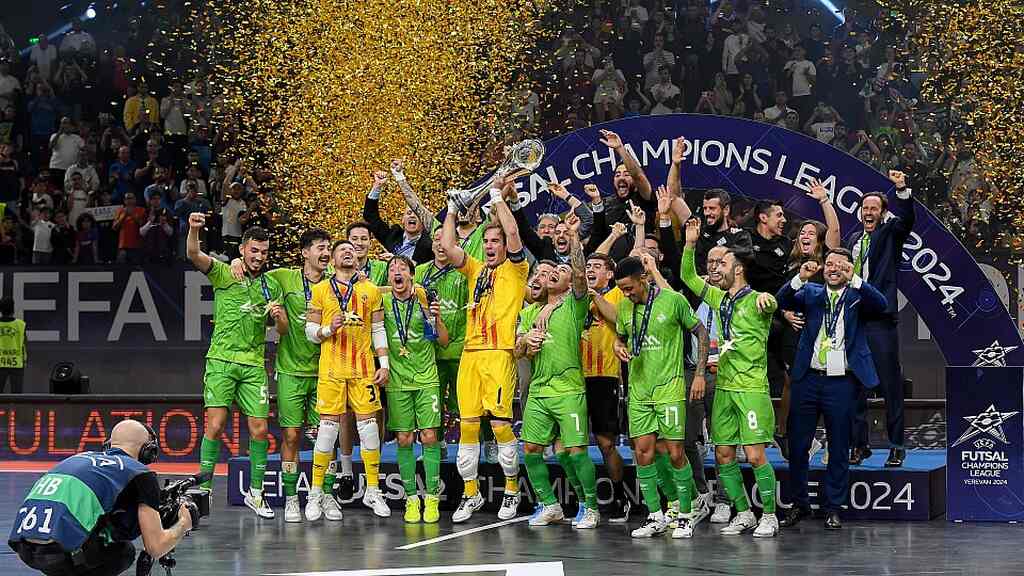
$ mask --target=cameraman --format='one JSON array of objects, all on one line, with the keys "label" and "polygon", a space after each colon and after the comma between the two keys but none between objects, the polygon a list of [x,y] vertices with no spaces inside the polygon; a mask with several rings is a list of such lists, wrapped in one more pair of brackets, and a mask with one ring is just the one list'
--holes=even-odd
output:
[{"label": "cameraman", "polygon": [[163,528],[160,513],[160,489],[155,474],[145,466],[156,460],[159,450],[156,436],[152,429],[135,420],[123,420],[114,427],[104,451],[79,453],[66,459],[37,481],[18,510],[8,543],[25,564],[50,576],[67,575],[117,575],[128,569],[136,558],[132,541],[141,535],[145,549],[153,558],[159,558],[174,548],[198,517],[198,508],[181,504],[175,523],[168,529]]}]

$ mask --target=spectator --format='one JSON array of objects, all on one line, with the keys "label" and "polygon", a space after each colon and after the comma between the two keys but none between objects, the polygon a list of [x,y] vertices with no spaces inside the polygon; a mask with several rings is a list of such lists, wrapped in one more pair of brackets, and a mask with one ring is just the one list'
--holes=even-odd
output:
[{"label": "spectator", "polygon": [[635,31],[642,31],[649,19],[649,14],[647,9],[643,4],[641,0],[631,0],[627,13],[630,28]]},{"label": "spectator", "polygon": [[786,114],[792,110],[788,105],[788,94],[783,90],[778,90],[775,94],[775,105],[764,110],[765,121],[769,123],[778,124],[784,122]]},{"label": "spectator", "polygon": [[[13,147],[9,144],[0,144],[0,204],[16,212],[20,201],[21,189],[21,181],[18,161],[13,156]],[[3,217],[5,209],[0,208],[0,217]]]},{"label": "spectator", "polygon": [[8,61],[0,59],[0,108],[5,108],[16,104],[22,89],[21,83],[15,76],[11,75],[10,64]]},{"label": "spectator", "polygon": [[734,97],[728,86],[726,79],[726,74],[719,72],[714,75],[714,81],[712,93],[712,98],[715,110],[720,114],[726,115],[732,112],[735,101]]},{"label": "spectator", "polygon": [[32,190],[31,203],[31,209],[40,210],[44,208],[52,211],[54,207],[54,201],[47,185],[49,183],[44,179],[38,176],[33,182],[31,189]]},{"label": "spectator", "polygon": [[681,92],[678,86],[674,85],[671,80],[671,75],[668,68],[662,67],[659,71],[660,78],[658,83],[653,86],[650,91],[652,98],[655,104],[651,110],[651,115],[659,115],[670,114],[676,112],[680,109],[680,98]]},{"label": "spectator", "polygon": [[82,148],[78,154],[77,162],[66,170],[64,185],[66,189],[74,174],[81,175],[85,189],[91,194],[96,192],[99,188],[100,181],[99,176],[93,163],[89,162],[89,153],[87,148]]},{"label": "spectator", "polygon": [[810,117],[804,125],[804,131],[811,136],[824,143],[831,143],[836,134],[835,131],[837,120],[841,120],[837,112],[831,107],[823,103],[819,103]]},{"label": "spectator", "polygon": [[793,51],[793,58],[786,63],[783,69],[787,77],[791,81],[790,86],[793,107],[798,112],[800,117],[808,117],[813,109],[814,105],[812,91],[815,80],[816,70],[813,63],[806,59],[804,46],[797,46]]},{"label": "spectator", "polygon": [[595,92],[593,101],[595,113],[595,122],[602,122],[619,118],[623,115],[623,102],[626,86],[625,76],[621,70],[615,68],[612,58],[610,56],[605,58],[603,67],[595,71],[592,78],[592,82],[595,87]]},{"label": "spectator", "polygon": [[65,196],[67,204],[68,218],[69,222],[76,222],[81,214],[84,213],[90,200],[91,193],[86,187],[82,172],[73,172],[70,181],[65,189]]},{"label": "spectator", "polygon": [[188,225],[189,215],[196,212],[200,212],[209,215],[212,211],[212,207],[207,199],[199,196],[198,188],[194,182],[186,182],[186,195],[175,203],[174,210],[174,217],[177,218],[179,225],[179,232],[178,236],[179,240],[178,253],[182,258],[185,258],[185,241],[188,231]]},{"label": "spectator", "polygon": [[156,124],[160,122],[160,106],[155,97],[149,94],[147,86],[144,82],[140,82],[137,87],[139,93],[127,99],[124,109],[123,116],[124,125],[125,129],[131,132],[135,129],[143,117],[148,118],[149,122]]},{"label": "spectator", "polygon": [[49,158],[49,142],[54,133],[62,106],[58,99],[54,96],[52,88],[46,83],[40,83],[36,90],[36,97],[29,102],[28,107],[30,118],[31,152],[34,159],[33,163],[37,170],[42,166],[43,159]]},{"label": "spectator", "polygon": [[145,209],[137,206],[135,194],[130,192],[124,195],[124,205],[116,211],[112,227],[118,234],[118,246],[117,263],[122,264],[139,264],[141,242],[140,229],[145,220]]},{"label": "spectator", "polygon": [[736,99],[737,103],[743,103],[745,112],[744,117],[751,117],[755,111],[760,111],[763,109],[762,102],[755,84],[753,76],[749,73],[743,73],[741,78]]},{"label": "spectator", "polygon": [[134,174],[136,171],[136,166],[130,155],[130,149],[126,146],[121,146],[118,150],[117,160],[110,167],[108,179],[112,187],[111,202],[114,204],[121,204],[125,196],[135,191],[134,182]]},{"label": "spectator", "polygon": [[53,185],[63,189],[66,170],[78,162],[79,154],[84,148],[85,142],[77,132],[73,121],[67,117],[63,117],[60,123],[59,131],[50,137],[49,146],[51,153],[49,167]]},{"label": "spectator", "polygon": [[740,56],[746,52],[750,44],[750,38],[747,33],[736,30],[726,37],[723,48],[722,57],[722,69],[726,76],[729,83],[730,88],[734,88],[738,86],[739,82],[739,72],[738,67]]},{"label": "spectator", "polygon": [[665,50],[665,44],[666,38],[664,33],[659,33],[654,36],[654,43],[652,51],[643,56],[643,64],[645,76],[645,81],[644,86],[645,90],[649,90],[660,81],[659,71],[664,66],[670,70],[676,67],[676,58],[673,53]]},{"label": "spectator", "polygon": [[5,145],[11,145],[13,148],[12,152],[22,150],[24,145],[24,140],[20,124],[17,120],[17,112],[15,106],[11,104],[0,109],[0,142],[0,146]]},{"label": "spectator", "polygon": [[72,228],[68,222],[68,213],[62,210],[58,210],[55,214],[54,221],[54,225],[50,233],[50,239],[52,251],[51,263],[57,265],[66,265],[72,262],[76,245],[76,231]]},{"label": "spectator", "polygon": [[91,213],[85,212],[76,219],[76,243],[73,258],[73,263],[84,265],[91,265],[100,263],[99,254],[99,238],[95,220]]},{"label": "spectator", "polygon": [[221,210],[222,218],[222,235],[225,254],[232,258],[238,257],[238,248],[242,233],[242,224],[240,218],[246,209],[246,205],[242,198],[243,184],[235,182],[230,185]]},{"label": "spectator", "polygon": [[60,44],[60,54],[77,60],[82,59],[91,60],[96,57],[96,43],[92,35],[82,29],[81,19],[76,17],[71,20],[71,30],[67,32]]},{"label": "spectator", "polygon": [[85,107],[88,103],[88,92],[86,87],[89,82],[88,76],[77,61],[69,57],[65,57],[60,60],[54,76],[54,85],[68,103],[72,119],[77,122],[82,120]]},{"label": "spectator", "polygon": [[[207,175],[210,172],[212,164],[212,147],[208,135],[209,131],[207,126],[203,125],[194,125],[190,141],[190,155],[194,152],[197,156],[195,160]],[[189,164],[194,163],[190,158]]]},{"label": "spectator", "polygon": [[175,79],[171,85],[171,93],[162,100],[160,107],[160,115],[164,120],[164,144],[170,155],[172,164],[176,172],[180,173],[184,170],[188,146],[189,123],[194,112],[192,103],[184,93],[183,82],[179,79]]},{"label": "spectator", "polygon": [[186,174],[186,178],[182,180],[179,186],[178,197],[182,197],[186,196],[187,188],[188,185],[194,185],[196,188],[200,197],[210,199],[209,189],[208,191],[207,183],[203,177],[201,167],[197,164],[191,164],[188,169]]},{"label": "spectator", "polygon": [[800,43],[800,47],[803,48],[805,54],[808,59],[815,62],[819,60],[825,55],[826,51],[824,39],[820,25],[814,22],[809,29],[809,37]]},{"label": "spectator", "polygon": [[57,48],[49,43],[49,37],[44,33],[40,34],[38,43],[30,49],[29,59],[30,63],[38,70],[43,81],[48,82],[52,82],[57,67],[58,53]]},{"label": "spectator", "polygon": [[51,241],[51,235],[54,225],[50,219],[50,208],[44,207],[40,209],[33,209],[31,213],[32,219],[30,225],[33,232],[33,245],[32,264],[50,264],[52,257],[53,247]]},{"label": "spectator", "polygon": [[158,192],[164,202],[165,206],[175,206],[178,196],[174,186],[174,181],[169,168],[158,165],[156,165],[153,183],[146,187],[143,192],[144,200],[148,203],[150,196]]},{"label": "spectator", "polygon": [[[173,259],[172,243],[174,232],[167,210],[158,208],[149,214],[146,224],[139,230],[142,238],[142,253],[143,261],[147,263],[170,263]],[[183,247],[179,253],[184,254]]]}]

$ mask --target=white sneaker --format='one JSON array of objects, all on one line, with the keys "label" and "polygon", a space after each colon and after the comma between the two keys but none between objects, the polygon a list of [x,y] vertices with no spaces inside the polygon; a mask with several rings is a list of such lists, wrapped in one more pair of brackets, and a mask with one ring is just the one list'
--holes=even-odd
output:
[{"label": "white sneaker", "polygon": [[573,527],[577,529],[593,529],[597,528],[600,522],[600,515],[598,510],[583,506],[584,510],[582,517],[578,521],[573,524]]},{"label": "white sneaker", "polygon": [[372,510],[377,516],[385,518],[391,516],[391,511],[384,498],[379,488],[374,488],[370,487],[365,490],[362,501],[364,505]]},{"label": "white sneaker", "polygon": [[757,538],[766,538],[777,537],[779,530],[779,522],[777,516],[773,513],[766,513],[762,515],[761,519],[753,533],[753,536]]},{"label": "white sneaker", "polygon": [[339,521],[343,520],[343,513],[340,504],[337,499],[333,494],[324,494],[321,499],[320,506],[322,508],[325,519],[329,521]]},{"label": "white sneaker", "polygon": [[699,495],[693,500],[691,513],[684,516],[693,527],[710,515],[710,505],[713,497],[711,493],[707,492]]},{"label": "white sneaker", "polygon": [[723,535],[739,535],[753,528],[758,525],[757,517],[749,510],[738,513],[727,526],[723,527],[719,532]]},{"label": "white sneaker", "polygon": [[560,504],[556,503],[551,505],[538,505],[528,522],[530,526],[546,526],[553,523],[558,522],[564,519],[564,514]]},{"label": "white sneaker", "polygon": [[498,518],[501,520],[508,520],[514,518],[517,514],[521,499],[521,492],[511,493],[506,492],[503,497],[501,506],[498,512]]},{"label": "white sneaker", "polygon": [[679,503],[677,499],[676,501],[671,501],[667,503],[667,508],[664,514],[668,528],[674,529],[678,527],[679,509]]},{"label": "white sneaker", "polygon": [[273,510],[266,501],[261,491],[250,488],[245,497],[244,502],[247,506],[255,512],[259,517],[267,519],[272,519],[276,516]]},{"label": "white sneaker", "polygon": [[308,521],[313,522],[320,520],[323,515],[323,511],[321,501],[324,494],[319,491],[310,491],[307,496],[307,500],[304,512],[305,516]]},{"label": "white sneaker", "polygon": [[498,464],[499,462],[498,446],[496,442],[492,441],[484,442],[484,448],[485,462],[489,464]]},{"label": "white sneaker", "polygon": [[679,519],[678,523],[678,527],[674,529],[671,535],[671,538],[676,539],[688,539],[693,537],[694,531],[694,522],[685,517]]},{"label": "white sneaker", "polygon": [[665,533],[668,529],[668,525],[664,515],[659,512],[649,514],[642,526],[632,531],[630,535],[634,538],[648,538]]},{"label": "white sneaker", "polygon": [[730,503],[720,502],[715,505],[714,510],[711,516],[710,521],[711,523],[720,524],[728,523],[732,515]]},{"label": "white sneaker", "polygon": [[820,451],[823,447],[823,444],[816,438],[812,438],[811,444],[809,448],[808,454],[808,458],[812,459],[816,453]]},{"label": "white sneaker", "polygon": [[302,511],[300,507],[298,495],[294,496],[290,496],[286,497],[284,512],[284,521],[287,523],[298,523],[302,521]]},{"label": "white sneaker", "polygon": [[478,510],[484,506],[485,502],[481,494],[477,493],[474,497],[463,497],[461,503],[453,515],[452,519],[453,523],[459,523],[464,522],[470,518],[474,512]]}]

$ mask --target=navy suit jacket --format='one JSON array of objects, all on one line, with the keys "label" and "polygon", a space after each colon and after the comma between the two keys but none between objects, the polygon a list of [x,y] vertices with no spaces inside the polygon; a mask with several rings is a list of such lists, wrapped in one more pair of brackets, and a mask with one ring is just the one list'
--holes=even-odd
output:
[{"label": "navy suit jacket", "polygon": [[[902,247],[907,240],[915,223],[915,204],[908,187],[906,191],[908,198],[900,199],[897,193],[888,196],[891,217],[879,224],[871,236],[868,252],[868,281],[886,297],[887,305],[883,311],[869,315],[865,314],[867,320],[896,320],[898,311],[897,287],[899,270],[902,259]],[[860,242],[864,232],[861,230],[851,235],[847,242],[847,248],[851,250]]]},{"label": "navy suit jacket", "polygon": [[[865,332],[862,328],[866,318],[884,312],[888,304],[887,298],[868,282],[862,282],[859,290],[848,284],[844,301],[844,337],[847,367],[866,388],[875,388],[879,382]],[[780,309],[804,313],[805,320],[791,372],[791,376],[795,381],[804,378],[811,365],[812,356],[815,352],[815,343],[822,326],[828,301],[827,290],[822,284],[806,283],[798,290],[794,290],[791,282],[787,282],[776,295]]]}]

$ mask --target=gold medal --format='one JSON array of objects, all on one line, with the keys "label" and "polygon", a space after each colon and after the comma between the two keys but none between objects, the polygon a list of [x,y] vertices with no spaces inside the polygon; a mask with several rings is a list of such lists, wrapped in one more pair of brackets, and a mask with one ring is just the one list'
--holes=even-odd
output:
[{"label": "gold medal", "polygon": [[466,310],[471,311],[475,309],[478,305],[478,303],[476,302],[470,302],[463,308]]},{"label": "gold medal", "polygon": [[400,348],[399,355],[402,357],[408,357],[410,353],[410,352],[406,347],[406,346],[402,345]]},{"label": "gold medal", "polygon": [[720,349],[719,354],[723,355],[727,352],[732,349],[733,344],[733,340],[729,339],[730,340],[725,340],[723,344]]},{"label": "gold medal", "polygon": [[345,311],[344,323],[348,325],[357,325],[362,323],[362,319],[357,313],[350,311]]}]

